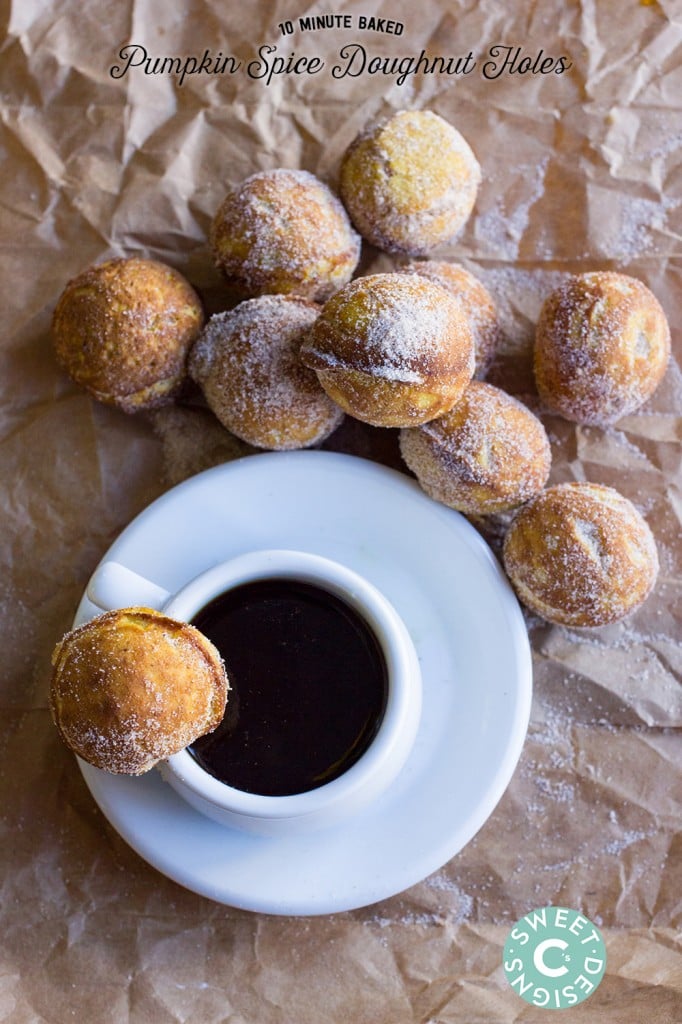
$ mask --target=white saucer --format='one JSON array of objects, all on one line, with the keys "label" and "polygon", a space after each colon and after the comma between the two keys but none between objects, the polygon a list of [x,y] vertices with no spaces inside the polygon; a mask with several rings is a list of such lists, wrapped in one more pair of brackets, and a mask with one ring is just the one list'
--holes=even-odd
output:
[{"label": "white saucer", "polygon": [[[134,778],[108,774],[81,762],[82,773],[99,807],[124,839],[149,863],[190,890],[234,907],[274,914],[300,915],[333,913],[372,904],[412,886],[452,858],[484,824],[510,781],[524,742],[531,701],[531,660],[526,630],[516,598],[492,553],[466,519],[431,500],[407,476],[362,459],[333,453],[310,451],[256,455],[206,471],[166,493],[133,521],[106,554],[172,592],[211,565],[249,550],[279,547],[314,552],[343,562],[379,587],[396,607],[414,638],[423,673],[423,713],[415,746],[399,777],[373,806],[342,824],[305,836],[272,839],[246,834],[212,822],[188,806],[154,771]],[[98,610],[83,597],[75,622],[80,623],[96,615]]]}]

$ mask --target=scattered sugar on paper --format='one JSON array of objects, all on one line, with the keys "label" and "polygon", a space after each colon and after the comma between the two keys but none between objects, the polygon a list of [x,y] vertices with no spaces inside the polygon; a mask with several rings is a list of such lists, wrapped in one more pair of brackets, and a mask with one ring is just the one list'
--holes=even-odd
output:
[{"label": "scattered sugar on paper", "polygon": [[548,156],[535,165],[519,165],[516,169],[519,177],[530,190],[521,202],[513,210],[508,210],[503,199],[497,201],[491,210],[480,215],[476,222],[476,231],[479,239],[487,244],[490,250],[490,255],[502,259],[514,259],[518,257],[521,241],[529,223],[531,207],[543,196],[545,175],[549,160]]},{"label": "scattered sugar on paper", "polygon": [[486,268],[480,267],[475,272],[493,297],[503,335],[501,353],[517,354],[526,350],[534,340],[536,324],[544,301],[569,275],[565,272],[542,270],[526,270],[514,267]]},{"label": "scattered sugar on paper", "polygon": [[630,262],[646,254],[654,247],[655,235],[666,231],[668,213],[680,205],[679,201],[663,196],[657,201],[633,196],[623,195],[619,198],[618,217],[610,219],[608,223],[614,227],[611,234],[607,233],[607,225],[601,223],[600,232],[599,248],[604,255],[610,258]]},{"label": "scattered sugar on paper", "polygon": [[222,426],[210,410],[200,407],[167,406],[148,414],[155,433],[160,439],[162,444],[165,477],[170,486],[177,484],[201,471],[246,455],[256,450],[239,440]]},{"label": "scattered sugar on paper", "polygon": [[474,907],[474,900],[472,896],[462,890],[457,883],[441,872],[439,872],[426,879],[425,885],[431,889],[448,894],[449,898],[457,899],[457,904],[448,918],[455,923],[460,923],[471,918]]},{"label": "scattered sugar on paper", "polygon": [[632,845],[657,836],[661,833],[659,829],[651,829],[647,830],[627,830],[619,837],[608,842],[604,848],[604,852],[611,855],[619,855]]}]

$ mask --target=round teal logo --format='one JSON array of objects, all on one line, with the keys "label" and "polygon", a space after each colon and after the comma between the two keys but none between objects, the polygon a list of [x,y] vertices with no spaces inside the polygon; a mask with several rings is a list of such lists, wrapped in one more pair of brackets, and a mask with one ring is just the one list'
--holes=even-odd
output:
[{"label": "round teal logo", "polygon": [[564,1009],[581,1003],[594,992],[604,975],[606,964],[606,949],[600,930],[580,913],[571,909],[550,906],[535,910],[516,922],[510,932],[504,947],[503,964],[506,977],[514,991],[529,1004],[546,1009]]}]

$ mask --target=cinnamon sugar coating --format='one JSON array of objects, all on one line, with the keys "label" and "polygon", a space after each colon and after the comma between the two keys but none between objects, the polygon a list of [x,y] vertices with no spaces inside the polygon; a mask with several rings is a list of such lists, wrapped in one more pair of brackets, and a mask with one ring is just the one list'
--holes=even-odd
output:
[{"label": "cinnamon sugar coating", "polygon": [[416,273],[447,289],[461,303],[470,326],[474,342],[475,360],[475,379],[483,379],[491,364],[502,337],[502,333],[496,309],[492,298],[482,283],[472,274],[459,264],[443,261],[424,260],[409,263],[400,268],[400,272]]},{"label": "cinnamon sugar coating", "polygon": [[602,626],[625,617],[643,602],[654,586],[658,571],[658,557],[655,543],[648,525],[632,503],[613,488],[591,483],[568,483],[551,487],[523,507],[513,520],[504,541],[503,556],[506,571],[521,601],[542,617],[556,624],[578,627]]},{"label": "cinnamon sugar coating", "polygon": [[474,204],[481,176],[480,167],[468,143],[452,125],[433,112],[404,110],[362,131],[347,150],[340,170],[340,194],[355,226],[362,236],[382,250],[414,256],[425,255],[439,245],[455,237],[467,221]]},{"label": "cinnamon sugar coating", "polygon": [[419,427],[401,430],[400,445],[403,458],[429,497],[469,515],[487,515],[512,509],[540,492],[547,481],[551,464],[550,445],[541,422],[520,402],[492,385],[473,381],[453,408],[446,414]]},{"label": "cinnamon sugar coating", "polygon": [[54,347],[58,361],[74,381],[85,388],[98,400],[129,413],[157,407],[172,401],[184,378],[187,353],[203,325],[203,310],[196,292],[178,271],[157,261],[134,257],[107,261],[89,268],[68,283],[55,308],[52,325]]},{"label": "cinnamon sugar coating", "polygon": [[240,439],[258,447],[276,450],[304,448],[322,442],[341,422],[344,413],[325,393],[312,370],[303,365],[299,355],[302,338],[318,317],[321,308],[308,300],[295,296],[273,295],[246,300],[232,310],[212,316],[191,352],[189,363],[190,374],[201,387],[211,409],[223,425]]},{"label": "cinnamon sugar coating", "polygon": [[354,417],[377,426],[414,426],[437,417],[453,406],[471,379],[474,365],[473,343],[470,329],[459,304],[444,288],[416,275],[392,273],[372,275],[354,280],[328,301],[307,335],[301,350],[301,357],[307,366],[315,370],[322,386],[334,401]]},{"label": "cinnamon sugar coating", "polygon": [[322,302],[351,278],[360,257],[360,239],[354,230],[340,201],[325,184],[308,171],[276,169],[253,174],[229,192],[214,217],[211,228],[210,243],[216,264],[230,282],[249,297],[267,293],[296,294]]},{"label": "cinnamon sugar coating", "polygon": [[573,276],[552,293],[544,303],[537,327],[535,350],[535,375],[539,393],[547,408],[570,420],[583,424],[608,425],[636,409],[652,395],[664,375],[670,354],[670,332],[664,312],[654,295],[642,282],[626,275],[612,272],[592,272]]},{"label": "cinnamon sugar coating", "polygon": [[54,650],[50,700],[52,715],[62,738],[75,753],[93,766],[115,773],[136,775],[148,771],[159,761],[177,753],[200,736],[213,730],[223,718],[229,685],[219,653],[210,641],[191,625],[176,621],[150,608],[134,607],[105,613],[66,634]]}]

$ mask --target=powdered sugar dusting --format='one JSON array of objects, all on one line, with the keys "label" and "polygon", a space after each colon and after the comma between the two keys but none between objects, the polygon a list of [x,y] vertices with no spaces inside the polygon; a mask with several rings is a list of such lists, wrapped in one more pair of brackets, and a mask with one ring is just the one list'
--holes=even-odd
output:
[{"label": "powdered sugar dusting", "polygon": [[479,379],[483,378],[492,361],[501,341],[501,329],[493,300],[484,286],[474,275],[458,264],[429,260],[410,263],[399,269],[403,272],[419,274],[444,287],[460,302],[470,327],[474,343],[475,359],[475,376]]},{"label": "powdered sugar dusting", "polygon": [[366,304],[360,328],[366,338],[366,352],[369,362],[363,368],[389,379],[418,381],[423,378],[416,369],[428,352],[437,353],[449,334],[450,324],[448,306],[431,295],[414,292],[406,293],[391,280],[388,287],[382,288],[381,293],[367,292]]},{"label": "powdered sugar dusting", "polygon": [[474,908],[474,898],[468,893],[463,891],[458,884],[443,872],[437,872],[424,882],[427,887],[447,895],[449,901],[454,902],[455,906],[448,916],[451,920],[458,924],[470,919]]},{"label": "powdered sugar dusting", "polygon": [[654,837],[659,834],[659,829],[651,829],[647,830],[626,830],[622,835],[606,844],[605,848],[605,852],[610,855],[617,856],[633,845]]},{"label": "powdered sugar dusting", "polygon": [[265,296],[243,302],[233,310],[212,316],[190,355],[189,371],[202,388],[210,406],[223,425],[241,439],[256,446],[279,450],[305,447],[322,441],[338,426],[343,413],[325,394],[312,371],[304,366],[299,355],[303,336],[316,320],[320,309],[308,300],[290,296]]},{"label": "powdered sugar dusting", "polygon": [[341,194],[355,224],[364,237],[383,250],[423,256],[438,245],[455,237],[463,226],[472,210],[481,176],[480,167],[468,143],[454,127],[431,111],[399,111],[389,119],[365,128],[346,153],[341,170]]},{"label": "powdered sugar dusting", "polygon": [[669,330],[665,316],[654,296],[640,281],[622,274],[595,272],[570,277],[548,297],[542,309],[538,325],[535,355],[536,380],[541,397],[548,407],[577,422],[604,425],[612,422],[639,407],[653,392],[665,372],[670,350]]},{"label": "powdered sugar dusting", "polygon": [[498,389],[480,382],[472,382],[451,412],[418,428],[402,431],[400,440],[403,457],[427,493],[451,507],[472,515],[484,515],[513,508],[537,494],[547,481],[551,460],[550,445],[541,422],[520,402]]},{"label": "powdered sugar dusting", "polygon": [[504,551],[505,568],[523,602],[549,621],[573,626],[600,626],[622,618],[642,602],[653,587],[658,571],[658,557],[654,539],[646,523],[632,504],[615,490],[594,484],[562,484],[550,488],[523,509],[513,522],[505,538]]},{"label": "powdered sugar dusting", "polygon": [[353,229],[343,205],[325,184],[309,172],[302,170],[275,169],[254,174],[229,193],[214,218],[211,230],[211,246],[217,264],[227,276],[251,295],[266,293],[294,293],[323,301],[351,278],[360,256],[360,238]]},{"label": "powdered sugar dusting", "polygon": [[[648,252],[653,248],[655,235],[664,232],[667,228],[668,213],[680,205],[679,201],[664,195],[655,200],[632,196],[624,195],[619,196],[617,215],[601,223],[600,249],[605,256],[627,262],[637,259]],[[611,224],[612,234],[606,233]]]},{"label": "powdered sugar dusting", "polygon": [[326,367],[346,367],[388,380],[409,383],[424,383],[430,376],[444,374],[453,369],[459,372],[463,366],[473,362],[473,344],[471,333],[456,302],[440,287],[426,280],[401,274],[377,274],[355,280],[327,303],[317,324],[307,337],[304,352]]},{"label": "powdered sugar dusting", "polygon": [[544,191],[544,180],[550,157],[546,157],[537,164],[519,166],[518,170],[528,189],[524,199],[512,210],[508,209],[503,200],[498,200],[492,208],[478,216],[476,223],[476,235],[485,243],[496,258],[517,259],[523,236],[528,226],[532,206],[542,198]]}]

